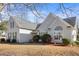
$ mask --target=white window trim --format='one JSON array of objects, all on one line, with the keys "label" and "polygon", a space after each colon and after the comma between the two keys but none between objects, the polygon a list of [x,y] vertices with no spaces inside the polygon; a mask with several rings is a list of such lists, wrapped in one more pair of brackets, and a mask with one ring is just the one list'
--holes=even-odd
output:
[{"label": "white window trim", "polygon": [[20,29],[19,28],[19,32],[25,34],[31,34],[32,30]]}]

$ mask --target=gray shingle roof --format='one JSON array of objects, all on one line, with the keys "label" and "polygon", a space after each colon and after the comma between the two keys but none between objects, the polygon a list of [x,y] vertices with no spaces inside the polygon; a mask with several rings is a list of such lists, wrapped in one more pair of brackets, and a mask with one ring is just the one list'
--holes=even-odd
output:
[{"label": "gray shingle roof", "polygon": [[15,16],[12,16],[13,20],[17,23],[18,27],[21,28],[31,30],[35,30],[36,28],[36,24],[33,23],[29,21],[25,20],[23,20]]},{"label": "gray shingle roof", "polygon": [[41,23],[37,25],[36,29],[38,29],[42,23]]},{"label": "gray shingle roof", "polygon": [[76,17],[71,17],[63,19],[65,21],[74,27],[74,26],[76,22]]}]

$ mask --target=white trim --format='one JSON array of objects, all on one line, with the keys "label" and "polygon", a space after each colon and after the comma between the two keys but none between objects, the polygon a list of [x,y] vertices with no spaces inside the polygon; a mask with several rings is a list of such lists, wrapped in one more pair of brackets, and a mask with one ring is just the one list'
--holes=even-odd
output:
[{"label": "white trim", "polygon": [[29,30],[23,29],[19,29],[19,32],[25,34],[29,34],[33,31]]}]

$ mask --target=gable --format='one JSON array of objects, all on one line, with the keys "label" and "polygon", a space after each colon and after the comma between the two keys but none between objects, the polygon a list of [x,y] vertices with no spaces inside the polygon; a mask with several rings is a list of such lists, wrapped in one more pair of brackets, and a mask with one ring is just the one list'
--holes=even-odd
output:
[{"label": "gable", "polygon": [[[52,22],[54,25],[57,21],[58,23],[59,21],[66,25],[67,26],[72,26],[70,24],[66,22],[61,18],[51,13],[50,13],[45,20],[39,27],[38,30],[42,30],[43,29],[44,30],[48,28],[51,28],[52,26]],[[54,23],[54,22],[55,22],[55,23]]]},{"label": "gable", "polygon": [[11,17],[17,25],[19,28],[31,30],[35,30],[36,28],[36,24],[33,23],[29,21],[25,20],[23,20],[17,17],[11,16]]},{"label": "gable", "polygon": [[54,14],[53,17],[51,12],[46,18],[42,24],[38,27],[38,29],[42,29],[43,27],[43,29],[49,27],[51,24],[56,18],[56,16]]}]

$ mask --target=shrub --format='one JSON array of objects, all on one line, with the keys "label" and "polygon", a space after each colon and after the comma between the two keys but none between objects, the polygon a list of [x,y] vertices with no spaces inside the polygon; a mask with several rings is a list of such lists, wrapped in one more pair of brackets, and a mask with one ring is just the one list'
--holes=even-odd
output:
[{"label": "shrub", "polygon": [[62,39],[64,45],[69,45],[70,44],[70,40],[65,38]]},{"label": "shrub", "polygon": [[10,39],[7,39],[6,42],[9,43],[10,43]]},{"label": "shrub", "polygon": [[16,43],[16,39],[14,39],[13,38],[12,43]]},{"label": "shrub", "polygon": [[44,36],[43,34],[41,38],[43,43],[50,43],[51,41],[51,35],[48,34],[44,34]]},{"label": "shrub", "polygon": [[5,38],[1,38],[0,41],[1,39],[1,43],[5,43]]},{"label": "shrub", "polygon": [[79,45],[79,41],[75,41],[75,44],[78,45]]},{"label": "shrub", "polygon": [[39,42],[40,36],[39,35],[35,35],[34,37],[33,35],[33,42]]}]

